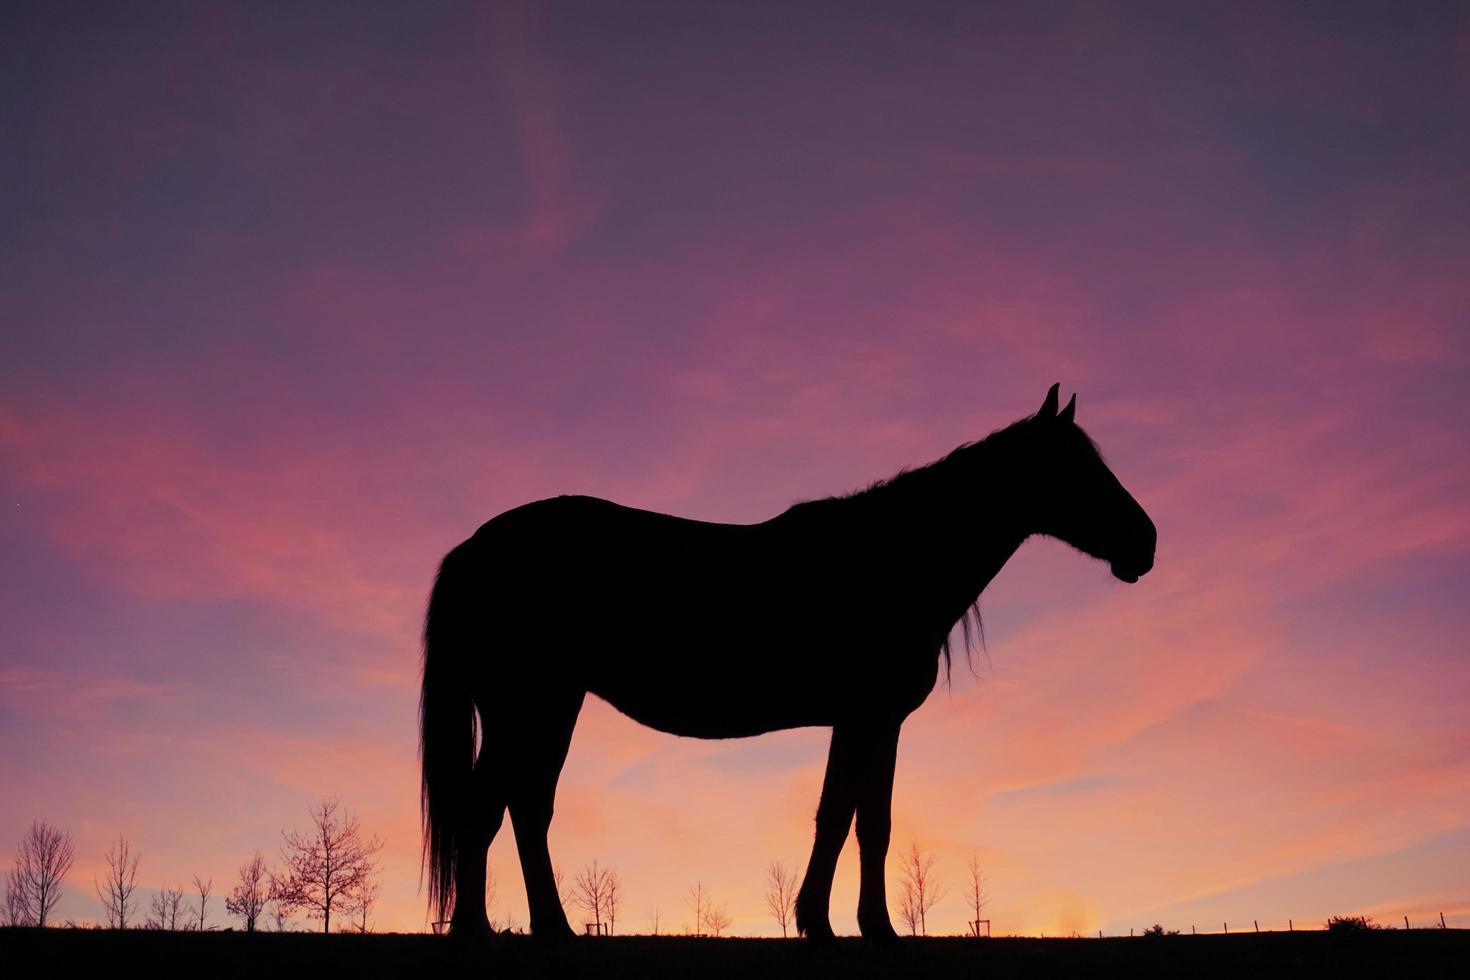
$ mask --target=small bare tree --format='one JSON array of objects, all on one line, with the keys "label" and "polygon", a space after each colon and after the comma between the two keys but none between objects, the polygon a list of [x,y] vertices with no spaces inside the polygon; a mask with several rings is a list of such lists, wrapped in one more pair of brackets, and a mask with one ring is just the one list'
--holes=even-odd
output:
[{"label": "small bare tree", "polygon": [[897,914],[899,919],[909,930],[911,935],[918,935],[919,921],[919,915],[917,903],[912,889],[909,883],[905,882],[901,884],[899,893],[897,897]]},{"label": "small bare tree", "polygon": [[934,880],[932,871],[935,860],[933,855],[922,851],[917,843],[913,843],[909,852],[904,858],[898,913],[901,920],[909,927],[911,935],[927,935],[927,914],[943,896],[943,891]]},{"label": "small bare tree", "polygon": [[720,936],[731,924],[733,920],[726,912],[724,906],[716,907],[700,880],[690,890],[686,901],[694,914],[693,935],[701,935]]},{"label": "small bare tree", "polygon": [[485,903],[487,918],[493,931],[501,931],[502,927],[494,912],[498,890],[498,884],[497,880],[487,867],[485,894]]},{"label": "small bare tree", "polygon": [[39,820],[34,822],[17,848],[15,866],[7,875],[5,917],[8,924],[45,926],[60,897],[62,884],[72,865],[74,854],[74,845],[69,834]]},{"label": "small bare tree", "polygon": [[198,875],[193,875],[193,882],[196,892],[199,896],[199,904],[190,911],[198,916],[196,928],[200,931],[205,931],[206,927],[207,906],[212,886],[212,879],[202,882]]},{"label": "small bare tree", "polygon": [[724,904],[718,907],[711,905],[705,915],[705,931],[708,935],[718,938],[731,926],[733,919],[728,913]]},{"label": "small bare tree", "polygon": [[554,867],[554,879],[559,900],[564,912],[568,909],[568,905],[576,905],[576,891],[575,886],[567,886],[565,880],[565,874],[559,865]]},{"label": "small bare tree", "polygon": [[603,908],[607,908],[607,932],[610,936],[617,931],[617,907],[623,904],[623,877],[615,871],[610,871],[607,875],[607,886],[604,890],[603,901]]},{"label": "small bare tree", "polygon": [[380,886],[376,881],[368,879],[354,897],[354,901],[359,919],[356,925],[356,931],[361,934],[366,934],[371,931],[369,916],[380,895]]},{"label": "small bare tree", "polygon": [[292,903],[292,898],[281,889],[279,877],[272,871],[269,884],[267,899],[269,912],[276,932],[281,933],[287,931],[288,924],[295,907]]},{"label": "small bare tree", "polygon": [[356,902],[363,889],[376,872],[377,866],[373,858],[384,846],[379,838],[364,839],[356,815],[349,813],[339,814],[340,800],[335,797],[322,801],[310,811],[314,829],[305,834],[283,831],[282,856],[286,867],[274,880],[275,894],[286,912],[305,907],[309,918],[322,920],[324,932],[329,932],[333,912],[349,915],[357,911]]},{"label": "small bare tree", "polygon": [[617,873],[610,869],[600,867],[595,860],[575,876],[573,898],[574,903],[593,917],[591,924],[596,935],[605,935],[603,920],[607,920],[607,932],[611,932],[611,927],[615,920],[619,883]]},{"label": "small bare tree", "polygon": [[788,870],[782,861],[778,860],[769,864],[766,898],[768,909],[781,927],[783,938],[788,937],[788,929],[794,922],[794,909],[799,875],[794,871]]},{"label": "small bare tree", "polygon": [[693,924],[690,932],[694,935],[702,935],[704,931],[705,918],[708,910],[709,897],[700,880],[691,888],[686,902],[693,913]]},{"label": "small bare tree", "polygon": [[969,863],[969,888],[967,897],[973,913],[971,928],[974,936],[979,937],[983,909],[988,897],[985,890],[985,877],[982,873],[978,857],[972,856]]},{"label": "small bare tree", "polygon": [[254,932],[259,918],[264,910],[270,894],[269,875],[262,854],[257,851],[251,860],[239,867],[240,883],[233,888],[225,900],[227,914],[242,918],[247,932]]},{"label": "small bare tree", "polygon": [[106,854],[108,869],[106,883],[98,883],[94,876],[94,886],[102,903],[109,928],[126,929],[129,917],[133,910],[133,897],[136,887],[137,869],[140,855],[132,853],[129,842],[121,835],[109,848]]},{"label": "small bare tree", "polygon": [[660,910],[658,906],[654,906],[648,909],[647,916],[651,931],[650,935],[657,936],[660,934]]},{"label": "small bare tree", "polygon": [[185,892],[180,888],[170,888],[166,885],[153,895],[150,905],[150,914],[145,923],[146,928],[160,930],[175,931],[189,928],[188,911],[185,899]]},{"label": "small bare tree", "polygon": [[20,876],[15,868],[7,873],[4,911],[0,913],[0,925],[11,927],[26,927],[34,924],[27,903]]}]

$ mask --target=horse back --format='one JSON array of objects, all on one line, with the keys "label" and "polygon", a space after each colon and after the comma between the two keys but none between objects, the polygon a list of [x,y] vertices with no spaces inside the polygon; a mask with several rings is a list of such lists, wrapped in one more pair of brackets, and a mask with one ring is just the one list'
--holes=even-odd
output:
[{"label": "horse back", "polygon": [[819,523],[775,520],[749,526],[703,522],[641,510],[590,497],[558,497],[518,507],[486,523],[468,543],[478,546],[496,584],[487,599],[506,647],[490,655],[502,680],[508,671],[555,678],[589,689],[644,724],[683,735],[723,736],[834,722],[837,714],[863,702],[906,700],[905,714],[932,689],[938,657],[919,657],[903,677],[896,676],[871,575],[865,574],[859,542]]}]

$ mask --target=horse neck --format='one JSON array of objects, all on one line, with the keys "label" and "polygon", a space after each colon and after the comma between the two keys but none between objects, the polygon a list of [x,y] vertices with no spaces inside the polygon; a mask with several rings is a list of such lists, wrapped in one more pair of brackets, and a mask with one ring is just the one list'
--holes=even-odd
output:
[{"label": "horse neck", "polygon": [[909,487],[892,486],[893,494],[889,501],[874,501],[891,509],[894,519],[886,522],[898,532],[890,543],[894,564],[901,574],[917,576],[917,582],[943,605],[961,611],[969,607],[1035,528],[1031,527],[1030,501],[1019,456],[1003,447],[981,443],[965,451],[973,455],[960,459],[949,459],[906,477]]}]

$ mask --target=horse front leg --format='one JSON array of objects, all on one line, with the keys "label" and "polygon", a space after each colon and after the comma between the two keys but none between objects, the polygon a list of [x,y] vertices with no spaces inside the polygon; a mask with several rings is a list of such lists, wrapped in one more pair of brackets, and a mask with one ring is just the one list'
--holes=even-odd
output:
[{"label": "horse front leg", "polygon": [[812,852],[795,905],[795,915],[798,932],[814,940],[833,939],[829,915],[830,893],[838,859],[852,822],[862,786],[869,778],[869,761],[872,755],[872,732],[863,725],[839,724],[834,727],[821,797],[816,816],[816,830]]},{"label": "horse front leg", "polygon": [[864,938],[876,943],[893,944],[899,940],[891,924],[886,897],[885,868],[891,833],[891,807],[899,724],[875,728],[867,744],[862,778],[857,788],[856,807],[856,831],[860,852],[860,893],[857,916],[859,927]]},{"label": "horse front leg", "polygon": [[813,849],[795,905],[795,916],[798,932],[812,940],[829,940],[833,938],[829,915],[830,894],[837,861],[851,824],[856,804],[853,735],[842,726],[834,726],[821,797],[816,816],[816,828]]}]

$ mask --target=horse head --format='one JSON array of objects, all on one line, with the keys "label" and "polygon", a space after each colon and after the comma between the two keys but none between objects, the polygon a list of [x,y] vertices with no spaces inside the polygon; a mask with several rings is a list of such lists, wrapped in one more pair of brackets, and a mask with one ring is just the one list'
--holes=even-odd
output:
[{"label": "horse head", "polygon": [[1058,410],[1058,385],[1052,385],[1039,412],[1029,421],[1035,481],[1030,486],[1033,518],[1037,532],[1058,538],[1090,556],[1109,562],[1113,576],[1132,584],[1153,567],[1157,535],[1153,521],[1107,466],[1095,444],[1075,422],[1076,396]]}]

